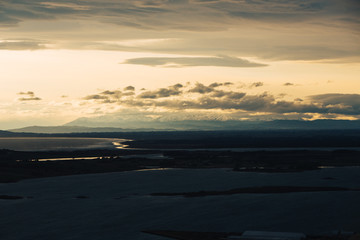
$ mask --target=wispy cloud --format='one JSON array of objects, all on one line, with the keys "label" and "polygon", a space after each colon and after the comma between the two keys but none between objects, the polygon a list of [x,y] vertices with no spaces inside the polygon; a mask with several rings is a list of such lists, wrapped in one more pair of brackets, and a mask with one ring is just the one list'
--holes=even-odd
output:
[{"label": "wispy cloud", "polygon": [[46,43],[42,42],[44,41],[34,40],[22,40],[12,39],[8,39],[6,40],[0,40],[0,49],[15,50],[32,50],[45,49],[46,47]]},{"label": "wispy cloud", "polygon": [[233,57],[225,56],[219,56],[217,57],[153,57],[139,58],[127,59],[123,64],[132,64],[152,66],[175,67],[183,67],[204,66],[229,67],[263,67],[268,65],[249,61],[245,59]]},{"label": "wispy cloud", "polygon": [[38,101],[43,99],[40,98],[35,96],[35,93],[32,91],[29,91],[25,92],[19,92],[18,95],[22,95],[26,97],[22,97],[17,100],[21,101]]},{"label": "wispy cloud", "polygon": [[[17,0],[17,1],[0,1],[0,26],[12,29],[3,34],[2,38],[12,38],[19,36],[42,39],[46,42],[57,42],[56,48],[113,50],[126,51],[214,56],[218,54],[255,57],[270,60],[325,60],[353,57],[352,61],[359,61],[360,51],[358,44],[358,38],[360,22],[360,3],[355,0],[266,1],[206,0],[177,1],[161,0],[145,0],[103,1],[89,0],[79,1],[73,0],[35,1]],[[127,63],[154,66],[220,66],[237,67],[264,66],[263,64],[231,59],[219,59],[215,57],[204,57],[203,59],[171,58],[152,59],[148,58],[129,59]],[[41,43],[28,41],[21,43],[3,43],[0,49],[40,49],[45,47]],[[25,31],[17,30],[21,22],[29,22]],[[63,25],[59,28],[59,21],[67,21],[75,24]],[[47,30],[39,26],[44,22],[49,25]],[[287,27],[289,23],[293,24],[292,28]],[[111,38],[107,33],[112,30]],[[57,30],[58,34],[50,34]],[[266,40],[259,36],[267,36]],[[133,45],[128,42],[137,43]]]}]

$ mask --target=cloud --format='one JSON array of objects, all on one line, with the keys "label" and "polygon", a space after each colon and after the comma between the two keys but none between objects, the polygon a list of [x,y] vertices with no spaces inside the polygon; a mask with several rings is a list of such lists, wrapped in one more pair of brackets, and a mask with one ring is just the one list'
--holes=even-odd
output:
[{"label": "cloud", "polygon": [[33,50],[44,49],[46,48],[46,44],[42,41],[34,40],[20,40],[8,39],[6,40],[0,40],[0,49],[13,50]]},{"label": "cloud", "polygon": [[250,88],[255,88],[263,86],[265,84],[262,82],[256,82],[252,83],[249,87]]},{"label": "cloud", "polygon": [[219,87],[219,84],[217,83],[210,84],[209,86],[205,86],[204,84],[200,83],[196,83],[194,87],[189,90],[189,92],[204,94],[206,93],[213,92],[218,85]]},{"label": "cloud", "polygon": [[[250,115],[259,113],[281,115],[285,118],[289,114],[293,116],[297,115],[306,116],[311,119],[314,115],[321,116],[325,118],[336,118],[340,116],[360,116],[360,94],[325,94],[308,96],[305,100],[297,98],[293,100],[284,100],[282,95],[276,95],[266,92],[259,94],[250,94],[245,92],[235,91],[229,91],[229,86],[234,84],[216,82],[206,85],[199,82],[193,85],[183,85],[179,83],[165,88],[159,88],[151,91],[131,92],[134,95],[124,95],[121,91],[117,90],[113,91],[107,90],[95,95],[90,95],[84,98],[84,100],[92,100],[98,103],[115,104],[126,108],[153,109],[155,112],[157,108],[160,112],[210,110],[240,112]],[[254,84],[258,86],[262,84],[252,83]]]},{"label": "cloud", "polygon": [[[107,100],[110,98],[106,96],[103,95],[95,94],[93,95],[89,95],[83,98],[85,100]],[[106,94],[105,92],[102,94]]]},{"label": "cloud", "polygon": [[43,99],[40,98],[35,96],[35,93],[32,91],[28,91],[26,92],[20,92],[16,94],[21,95],[25,95],[26,97],[19,98],[18,100],[21,101],[38,101]]},{"label": "cloud", "polygon": [[128,59],[122,64],[132,64],[152,66],[175,67],[207,66],[228,67],[263,67],[268,65],[264,64],[253,62],[240,58],[225,56],[219,56],[217,57],[177,57],[179,58],[171,57],[156,57],[138,58]]},{"label": "cloud", "polygon": [[147,91],[142,93],[138,95],[138,98],[148,98],[152,99],[161,98],[165,98],[167,97],[180,95],[183,92],[179,89],[183,88],[183,85],[181,84],[176,84],[172,86],[170,86],[167,88],[161,88],[154,91]]},{"label": "cloud", "polygon": [[27,95],[33,97],[35,95],[33,91],[28,91],[26,92],[19,92],[18,95]]},{"label": "cloud", "polygon": [[[35,0],[33,1],[21,0],[15,1],[2,1],[0,4],[0,9],[2,9],[2,17],[1,21],[7,23],[16,23],[31,19],[47,19],[52,18],[57,19],[66,17],[76,19],[89,19],[138,28],[182,29],[187,30],[191,29],[195,30],[204,29],[211,29],[210,23],[216,25],[236,20],[236,18],[272,21],[285,20],[295,20],[299,21],[309,18],[322,17],[337,13],[343,17],[350,18],[356,18],[358,12],[359,6],[358,2],[353,0],[345,0],[341,1],[333,0],[285,1],[278,0],[269,2],[265,0],[249,1],[223,0],[193,0],[189,1],[179,0],[174,1],[170,0],[140,0],[106,1],[85,0],[81,1],[72,0],[62,1],[58,0],[52,1],[45,1]],[[225,21],[226,17],[231,20]]]},{"label": "cloud", "polygon": [[[30,38],[42,39],[44,43],[33,40],[21,42],[0,42],[0,49],[18,50],[47,48],[46,42],[51,42],[53,48],[80,49],[88,49],[177,54],[197,56],[215,56],[219,54],[252,57],[273,61],[282,60],[323,60],[349,58],[355,62],[359,62],[360,52],[358,40],[360,25],[360,5],[358,0],[344,0],[274,1],[258,0],[254,1],[220,0],[145,0],[103,1],[95,0],[39,1],[18,0],[14,1],[0,1],[0,27],[10,29],[10,31],[2,31],[2,38],[15,39],[19,36]],[[265,65],[235,58],[204,57],[200,59],[195,58],[165,58],[151,59],[147,58],[129,59],[127,63],[154,66],[171,66],[175,67],[196,66],[254,67]],[[140,42],[145,40],[145,44],[132,45],[128,42]],[[167,41],[147,41],[156,38]],[[293,24],[291,28],[287,27],[289,23]],[[267,36],[265,40],[262,36]]]},{"label": "cloud", "polygon": [[37,97],[29,97],[25,98],[20,98],[17,100],[22,101],[36,101],[43,100],[41,98]]},{"label": "cloud", "polygon": [[323,105],[324,108],[328,109],[328,113],[332,113],[351,114],[349,115],[356,114],[360,114],[360,94],[347,94],[333,93],[329,93],[327,94],[313,95],[308,97],[312,100],[312,101],[317,102]]},{"label": "cloud", "polygon": [[124,88],[124,91],[135,91],[135,87],[131,86],[128,86]]},{"label": "cloud", "polygon": [[294,84],[289,82],[287,82],[282,85],[284,86],[294,86]]}]

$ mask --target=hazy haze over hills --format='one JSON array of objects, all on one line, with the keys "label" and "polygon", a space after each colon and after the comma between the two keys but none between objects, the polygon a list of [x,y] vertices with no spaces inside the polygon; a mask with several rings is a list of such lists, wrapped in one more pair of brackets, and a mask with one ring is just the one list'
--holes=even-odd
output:
[{"label": "hazy haze over hills", "polygon": [[175,121],[139,121],[129,122],[125,121],[109,122],[91,121],[93,120],[82,118],[62,126],[31,126],[23,128],[9,130],[9,131],[19,133],[79,133],[102,132],[120,132],[143,131],[148,131],[197,130],[207,131],[218,130],[302,130],[314,130],[337,129],[341,130],[352,129],[360,129],[360,121],[338,120],[321,120],[309,121],[287,120],[261,121],[237,121],[233,120],[223,121],[207,120],[201,121],[197,120]]}]

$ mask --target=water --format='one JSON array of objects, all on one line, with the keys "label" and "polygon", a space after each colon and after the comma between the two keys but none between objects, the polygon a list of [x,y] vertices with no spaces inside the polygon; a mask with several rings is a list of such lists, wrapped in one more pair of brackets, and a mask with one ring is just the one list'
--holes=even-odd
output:
[{"label": "water", "polygon": [[127,146],[121,143],[127,141],[126,139],[102,138],[78,138],[56,137],[18,137],[16,138],[0,138],[0,149],[7,149],[19,151],[42,151],[65,150],[93,149],[121,149]]},{"label": "water", "polygon": [[[70,176],[27,180],[16,183],[0,184],[0,194],[32,197],[19,200],[0,200],[0,224],[1,228],[0,239],[13,240],[27,239],[48,240],[86,239],[91,240],[104,239],[139,240],[159,240],[164,238],[141,233],[141,230],[151,229],[236,232],[248,230],[281,231],[311,233],[322,233],[340,230],[349,231],[360,231],[360,191],[338,192],[316,192],[269,194],[239,194],[224,196],[213,196],[194,198],[149,196],[155,192],[185,192],[205,190],[223,190],[242,187],[269,186],[332,186],[354,188],[360,188],[360,168],[343,167],[296,173],[254,173],[234,172],[227,169],[169,169],[154,171],[140,171]],[[87,196],[82,199],[76,196]]]},{"label": "water", "polygon": [[[129,146],[122,143],[133,140],[128,139],[108,138],[87,138],[65,137],[4,137],[0,139],[0,149],[7,149],[19,151],[41,151],[64,150],[96,149],[117,149],[140,150],[153,150],[155,149],[137,148],[126,148]],[[360,150],[358,147],[338,147],[316,148],[305,148],[301,147],[299,148],[212,148],[190,149],[157,149],[155,150],[172,151],[212,151],[229,151],[238,152],[261,151],[277,151],[300,150],[309,150],[330,151],[342,149],[347,150]]]}]

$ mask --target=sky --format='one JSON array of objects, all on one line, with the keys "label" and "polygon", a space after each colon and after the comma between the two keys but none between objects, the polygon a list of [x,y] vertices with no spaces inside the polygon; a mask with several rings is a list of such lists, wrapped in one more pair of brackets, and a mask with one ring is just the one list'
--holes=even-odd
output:
[{"label": "sky", "polygon": [[193,0],[53,0],[0,0],[0,130],[36,125],[62,125],[80,118],[99,119],[109,122],[124,119],[131,121],[142,119],[163,121],[178,120],[263,120],[286,119],[306,120],[325,119],[360,119],[360,1],[355,0]]}]

